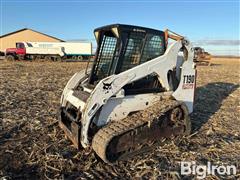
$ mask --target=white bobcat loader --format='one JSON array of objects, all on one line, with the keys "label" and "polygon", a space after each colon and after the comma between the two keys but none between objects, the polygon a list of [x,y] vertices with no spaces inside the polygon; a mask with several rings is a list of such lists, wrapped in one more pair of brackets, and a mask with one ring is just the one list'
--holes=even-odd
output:
[{"label": "white bobcat loader", "polygon": [[[69,81],[64,89],[61,99],[61,103],[59,124],[69,138],[77,148],[81,148],[92,147],[95,152],[101,159],[107,163],[113,163],[119,160],[125,159],[142,152],[156,144],[157,142],[189,134],[191,130],[191,124],[189,118],[189,114],[193,111],[193,107],[196,77],[196,72],[195,65],[193,61],[194,52],[191,43],[185,38],[179,35],[171,33],[167,29],[165,32],[142,27],[117,24],[97,28],[94,32],[98,46],[92,68],[76,73]],[[168,42],[170,38],[174,40],[170,45]]]}]

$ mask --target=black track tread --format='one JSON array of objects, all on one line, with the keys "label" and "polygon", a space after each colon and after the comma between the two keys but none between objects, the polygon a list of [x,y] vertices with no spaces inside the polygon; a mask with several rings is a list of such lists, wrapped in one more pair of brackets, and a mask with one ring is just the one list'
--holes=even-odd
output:
[{"label": "black track tread", "polygon": [[167,99],[168,100],[163,100],[158,102],[152,106],[146,109],[133,114],[120,121],[115,121],[111,122],[104,127],[99,130],[94,137],[92,142],[92,146],[97,155],[105,162],[108,163],[112,163],[110,162],[109,162],[106,156],[106,152],[108,145],[113,138],[121,135],[133,129],[137,128],[150,121],[150,122],[165,114],[164,113],[174,108],[183,104],[183,103],[180,102],[175,100]]}]

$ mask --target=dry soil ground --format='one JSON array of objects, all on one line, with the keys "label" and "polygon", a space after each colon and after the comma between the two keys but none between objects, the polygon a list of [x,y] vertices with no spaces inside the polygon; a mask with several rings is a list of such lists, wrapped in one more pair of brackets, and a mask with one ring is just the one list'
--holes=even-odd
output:
[{"label": "dry soil ground", "polygon": [[[4,177],[7,179],[68,179],[103,178],[108,179],[112,178],[119,179],[123,178],[128,179],[141,177],[155,179],[178,179],[185,178],[190,179],[195,176],[184,177],[180,173],[180,161],[195,161],[199,164],[206,164],[208,160],[213,164],[235,165],[238,170],[238,175],[227,177],[234,179],[240,178],[240,130],[239,98],[240,94],[239,83],[239,69],[240,67],[239,60],[225,59],[219,60],[214,61],[216,65],[198,67],[197,87],[195,108],[194,112],[191,116],[191,120],[193,125],[191,136],[185,138],[181,141],[169,143],[150,152],[132,159],[127,162],[120,162],[113,166],[107,165],[95,158],[93,153],[89,150],[84,150],[79,152],[72,146],[70,141],[65,139],[63,132],[58,126],[56,119],[60,96],[63,89],[67,81],[73,74],[86,66],[84,63],[36,62],[6,62],[0,61],[0,178]],[[224,177],[217,175],[215,176],[207,176],[208,179],[220,179]]]}]

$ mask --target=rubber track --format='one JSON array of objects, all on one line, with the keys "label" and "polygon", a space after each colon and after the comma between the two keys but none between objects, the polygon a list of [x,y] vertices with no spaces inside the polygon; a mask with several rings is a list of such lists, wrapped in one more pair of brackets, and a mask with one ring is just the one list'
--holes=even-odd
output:
[{"label": "rubber track", "polygon": [[[158,102],[152,106],[146,109],[133,114],[120,121],[118,121],[112,122],[107,125],[98,131],[94,137],[92,142],[92,146],[97,155],[105,162],[108,163],[112,163],[110,162],[109,162],[106,156],[106,151],[109,143],[114,137],[119,136],[127,132],[137,128],[141,126],[147,122],[156,120],[157,119],[168,111],[175,108],[176,107],[181,105],[182,103],[175,100],[171,100],[170,99],[166,100],[163,100]],[[129,155],[130,156],[131,152]]]}]

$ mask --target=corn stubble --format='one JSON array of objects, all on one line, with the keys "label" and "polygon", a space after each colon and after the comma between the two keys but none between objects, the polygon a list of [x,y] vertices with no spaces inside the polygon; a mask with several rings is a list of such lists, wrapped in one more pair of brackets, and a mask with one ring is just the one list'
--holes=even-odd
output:
[{"label": "corn stubble", "polygon": [[[72,146],[70,141],[64,138],[64,132],[58,127],[57,120],[57,112],[61,93],[66,83],[74,73],[86,67],[86,63],[34,62],[0,62],[0,173],[0,177],[10,178],[33,179],[70,179],[103,178],[108,179],[113,178],[118,179],[125,178],[129,179],[133,178],[170,179],[179,179],[184,178],[180,173],[180,161],[196,161],[197,164],[206,164],[208,160],[213,164],[235,165],[239,171],[240,167],[240,113],[239,96],[240,98],[239,79],[239,60],[224,63],[225,61],[217,62],[211,66],[202,66],[198,67],[197,86],[194,111],[191,118],[193,128],[190,136],[184,138],[169,142],[162,146],[154,148],[154,150],[133,158],[128,161],[119,162],[113,166],[109,166],[95,158],[94,153],[89,149],[77,150]],[[208,176],[207,179],[220,179],[220,176]],[[239,175],[230,178],[239,178]]]}]

